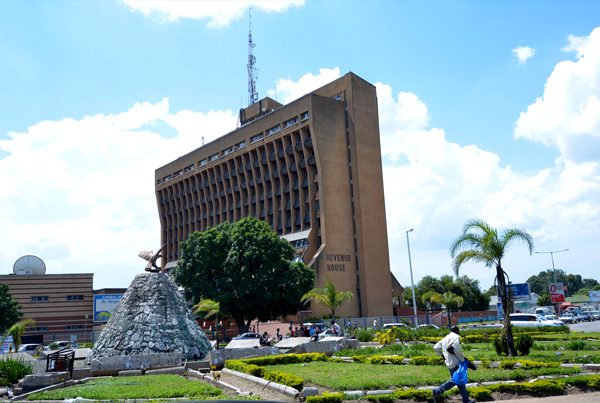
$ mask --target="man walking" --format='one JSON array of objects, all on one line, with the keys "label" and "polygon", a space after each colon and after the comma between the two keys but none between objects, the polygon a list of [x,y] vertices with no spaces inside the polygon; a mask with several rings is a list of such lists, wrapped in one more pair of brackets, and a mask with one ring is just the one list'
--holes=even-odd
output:
[{"label": "man walking", "polygon": [[[450,329],[451,332],[444,338],[434,345],[434,349],[438,355],[444,357],[445,363],[449,370],[451,378],[454,373],[459,367],[461,360],[467,359],[461,350],[460,345],[459,327],[453,325]],[[470,400],[465,385],[456,385],[451,379],[439,387],[432,390],[434,403],[438,403],[438,397],[445,392],[457,386],[462,397],[462,403],[476,403]]]}]

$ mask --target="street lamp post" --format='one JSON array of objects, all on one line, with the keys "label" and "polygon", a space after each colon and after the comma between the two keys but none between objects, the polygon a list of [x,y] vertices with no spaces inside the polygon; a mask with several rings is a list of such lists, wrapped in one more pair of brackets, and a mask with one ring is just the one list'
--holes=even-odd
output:
[{"label": "street lamp post", "polygon": [[419,324],[418,323],[416,303],[415,291],[413,277],[411,258],[410,251],[409,235],[408,234],[413,231],[413,229],[409,229],[411,230],[406,231],[407,243],[408,250],[409,264],[411,277],[412,297],[413,301],[414,317],[414,325],[415,327]]},{"label": "street lamp post", "polygon": [[562,252],[569,251],[569,249],[565,249],[565,250],[554,251],[544,252],[534,252],[537,254],[551,254],[552,263],[553,269],[554,279],[554,283],[556,283],[556,274],[553,257],[553,254],[556,253]]},{"label": "street lamp post", "polygon": [[88,317],[89,317],[86,313],[85,318],[84,335],[84,343],[87,342],[87,325]]}]

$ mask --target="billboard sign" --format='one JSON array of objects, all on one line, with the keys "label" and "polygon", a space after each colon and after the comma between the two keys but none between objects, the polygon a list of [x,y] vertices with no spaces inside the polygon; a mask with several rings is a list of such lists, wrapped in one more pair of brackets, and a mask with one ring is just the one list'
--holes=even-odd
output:
[{"label": "billboard sign", "polygon": [[4,340],[0,346],[0,354],[7,354],[13,346],[13,340],[11,336],[7,336]]},{"label": "billboard sign", "polygon": [[590,302],[600,302],[600,291],[596,290],[597,291],[588,291],[590,300]]},{"label": "billboard sign", "polygon": [[551,283],[549,287],[550,294],[552,303],[561,303],[565,302],[563,283]]},{"label": "billboard sign", "polygon": [[497,304],[498,316],[499,320],[504,320],[504,314],[501,301],[498,303]]},{"label": "billboard sign", "polygon": [[94,295],[94,322],[107,322],[114,309],[121,300],[124,294],[107,294],[105,295]]},{"label": "billboard sign", "polygon": [[531,299],[530,288],[528,283],[518,283],[516,284],[510,284],[506,285],[507,295],[511,296],[513,302],[524,301],[530,301]]}]

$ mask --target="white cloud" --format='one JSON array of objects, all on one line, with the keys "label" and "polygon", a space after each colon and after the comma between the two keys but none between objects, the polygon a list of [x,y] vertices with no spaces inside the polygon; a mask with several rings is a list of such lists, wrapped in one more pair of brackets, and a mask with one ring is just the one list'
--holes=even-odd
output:
[{"label": "white cloud", "polygon": [[561,155],[561,161],[568,166],[585,162],[597,164],[600,159],[600,28],[596,28],[588,37],[569,37],[569,45],[563,50],[576,52],[577,61],[564,61],[557,64],[546,83],[544,93],[519,116],[514,132],[515,138],[522,138],[559,148]]},{"label": "white cloud", "polygon": [[534,56],[535,52],[536,52],[535,49],[525,46],[517,46],[516,48],[512,49],[513,54],[517,57],[519,65],[520,64],[524,64],[528,61],[527,60]]},{"label": "white cloud", "polygon": [[291,6],[300,6],[304,4],[304,0],[261,1],[257,0],[223,1],[217,0],[213,1],[203,0],[122,0],[134,11],[138,11],[148,17],[154,16],[164,21],[171,22],[176,22],[183,18],[188,18],[202,20],[208,20],[207,26],[210,28],[220,28],[228,26],[230,22],[241,18],[247,15],[247,11],[249,7],[262,10],[268,12],[286,12]]},{"label": "white cloud", "polygon": [[[315,90],[331,82],[340,77],[340,72],[338,67],[331,69],[324,68],[319,70],[319,74],[315,76],[311,73],[308,73],[303,76],[296,82],[289,79],[280,79],[276,81],[277,95],[277,99],[284,104],[291,102],[301,97],[306,94]],[[267,96],[275,98],[275,90],[267,90]]]},{"label": "white cloud", "polygon": [[[201,145],[201,135],[208,142],[235,127],[237,117],[229,111],[202,113],[186,111],[170,114],[168,98],[154,104],[144,103],[135,105],[127,111],[116,115],[101,115],[87,116],[79,120],[69,119],[42,122],[29,128],[26,132],[10,133],[10,140],[0,141],[0,149],[11,154],[0,161],[0,176],[4,178],[0,201],[3,207],[0,213],[0,225],[3,230],[0,234],[0,259],[7,268],[19,257],[26,254],[37,254],[46,261],[49,273],[74,272],[96,272],[95,287],[126,286],[145,263],[135,255],[141,250],[155,248],[159,245],[159,229],[153,185],[155,169]],[[164,122],[178,129],[179,135],[170,140],[141,128],[158,122]]]}]

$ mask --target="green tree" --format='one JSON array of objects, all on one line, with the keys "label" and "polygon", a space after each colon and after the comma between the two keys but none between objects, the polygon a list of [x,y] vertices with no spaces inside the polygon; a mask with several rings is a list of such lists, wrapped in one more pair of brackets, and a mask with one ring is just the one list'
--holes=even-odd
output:
[{"label": "green tree", "polygon": [[[453,276],[445,275],[439,279],[429,276],[424,276],[415,287],[415,297],[417,301],[417,308],[421,310],[426,310],[431,309],[435,311],[441,310],[441,306],[435,303],[434,304],[423,302],[422,297],[427,292],[434,291],[440,294],[450,291],[464,298],[464,303],[461,310],[468,311],[488,310],[490,298],[488,294],[482,292],[479,285],[479,281],[470,278],[466,276],[461,276],[454,280]],[[412,307],[412,289],[408,287],[404,290],[403,297],[406,306]]]},{"label": "green tree", "polygon": [[471,261],[478,263],[484,263],[486,267],[494,267],[496,270],[499,298],[502,303],[505,317],[503,331],[506,335],[509,356],[515,356],[514,341],[509,318],[509,298],[506,288],[506,274],[502,267],[501,262],[512,243],[518,241],[524,242],[532,255],[534,248],[534,241],[530,234],[523,230],[517,229],[507,229],[501,236],[496,229],[489,226],[484,220],[469,220],[464,226],[462,234],[453,241],[450,247],[450,252],[453,259],[453,270],[458,277],[460,267],[465,263]]},{"label": "green tree", "polygon": [[539,306],[552,306],[551,298],[549,294],[543,294],[539,296],[541,297],[539,299],[538,297],[537,304]]},{"label": "green tree", "polygon": [[341,306],[346,302],[351,300],[354,298],[354,294],[349,291],[345,292],[337,290],[335,286],[329,277],[326,277],[326,284],[325,288],[314,288],[303,296],[301,300],[304,303],[310,301],[327,307],[331,312],[331,318],[335,320],[335,310]]},{"label": "green tree", "polygon": [[185,241],[181,243],[181,257],[173,272],[174,280],[182,286],[186,297],[194,303],[206,298],[220,303],[221,312],[227,314],[233,318],[241,332],[246,332],[252,320],[268,321],[285,315],[294,314],[302,308],[301,297],[314,286],[315,272],[302,262],[292,263],[295,251],[288,241],[279,237],[268,224],[253,217],[247,217],[235,223],[223,223],[214,228],[209,228],[203,232],[195,232]]},{"label": "green tree", "polygon": [[0,284],[0,334],[2,334],[19,320],[23,315],[21,311],[21,307],[16,300],[12,299],[12,297],[9,292],[9,287],[4,284]]},{"label": "green tree", "polygon": [[458,296],[452,292],[449,291],[442,294],[440,294],[434,291],[430,291],[422,296],[423,303],[424,302],[428,301],[433,304],[433,303],[444,306],[447,314],[448,323],[448,327],[452,326],[451,325],[451,310],[454,308],[458,308],[462,306],[464,302],[463,297]]},{"label": "green tree", "polygon": [[8,329],[4,333],[2,339],[0,342],[1,345],[3,343],[7,336],[11,336],[13,340],[14,351],[18,351],[18,349],[21,343],[21,336],[26,332],[26,328],[29,327],[35,326],[36,322],[33,318],[27,318],[13,325]]}]

